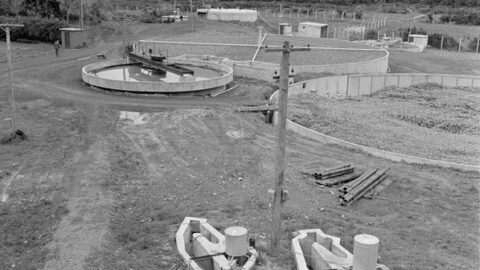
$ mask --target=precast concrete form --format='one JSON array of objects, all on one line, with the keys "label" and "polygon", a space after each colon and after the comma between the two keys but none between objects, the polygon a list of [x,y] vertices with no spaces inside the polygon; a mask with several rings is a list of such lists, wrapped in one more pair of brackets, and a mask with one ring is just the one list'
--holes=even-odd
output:
[{"label": "precast concrete form", "polygon": [[256,22],[257,18],[257,14],[258,15],[256,10],[238,9],[209,9],[207,13],[207,19],[211,20],[228,21]]}]

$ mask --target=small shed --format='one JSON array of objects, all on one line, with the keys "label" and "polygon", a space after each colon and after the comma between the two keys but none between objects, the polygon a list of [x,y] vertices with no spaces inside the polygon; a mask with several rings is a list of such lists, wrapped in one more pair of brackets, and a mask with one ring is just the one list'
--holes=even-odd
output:
[{"label": "small shed", "polygon": [[317,23],[313,22],[300,22],[298,28],[298,36],[309,37],[314,37],[319,38],[321,37],[326,38],[328,34],[328,24]]},{"label": "small shed", "polygon": [[427,46],[428,42],[428,35],[412,34],[410,36],[409,34],[408,41],[410,43],[414,43],[412,44],[418,47],[421,48],[422,52]]},{"label": "small shed", "polygon": [[63,48],[68,49],[79,48],[83,48],[87,46],[86,39],[87,41],[87,32],[80,28],[60,28],[61,36],[61,41]]},{"label": "small shed", "polygon": [[292,31],[292,25],[289,23],[279,23],[278,30],[278,34],[281,35],[286,35],[291,33]]}]

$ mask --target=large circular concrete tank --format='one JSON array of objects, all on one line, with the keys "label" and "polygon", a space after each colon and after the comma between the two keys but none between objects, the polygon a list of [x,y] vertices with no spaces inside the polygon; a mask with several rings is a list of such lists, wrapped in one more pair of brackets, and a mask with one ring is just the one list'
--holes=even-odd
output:
[{"label": "large circular concrete tank", "polygon": [[377,261],[379,240],[378,238],[372,235],[364,234],[359,234],[354,237],[354,243],[353,266],[353,270],[375,270],[377,265]]},{"label": "large circular concrete tank", "polygon": [[248,243],[248,232],[246,228],[236,226],[225,229],[225,242],[226,254],[230,256],[236,257],[245,255],[247,253]]}]

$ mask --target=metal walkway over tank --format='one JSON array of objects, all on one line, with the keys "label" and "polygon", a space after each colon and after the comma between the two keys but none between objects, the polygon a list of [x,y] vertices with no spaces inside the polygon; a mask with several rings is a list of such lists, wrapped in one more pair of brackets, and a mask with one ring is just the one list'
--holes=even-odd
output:
[{"label": "metal walkway over tank", "polygon": [[133,53],[128,53],[128,56],[131,60],[142,63],[142,64],[151,68],[170,72],[178,75],[182,75],[182,76],[187,74],[191,75],[195,75],[194,74],[193,70],[188,69],[175,64],[166,64],[161,60],[154,60],[150,59],[137,55]]}]

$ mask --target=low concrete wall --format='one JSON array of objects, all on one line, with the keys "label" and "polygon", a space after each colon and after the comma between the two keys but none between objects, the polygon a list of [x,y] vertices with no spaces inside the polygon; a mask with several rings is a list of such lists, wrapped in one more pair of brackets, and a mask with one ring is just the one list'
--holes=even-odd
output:
[{"label": "low concrete wall", "polygon": [[[394,85],[404,87],[423,82],[434,82],[446,86],[451,86],[455,87],[459,86],[480,87],[480,76],[459,75],[437,74],[394,74],[372,75],[349,75],[320,78],[297,83],[289,86],[289,96],[307,93],[315,93],[321,95],[328,93],[336,93],[343,89],[347,89],[351,79],[354,78],[354,85],[358,85],[357,89],[361,89],[361,91],[345,92],[345,96],[355,96],[377,92],[385,86]],[[480,166],[461,164],[412,156],[402,154],[373,148],[353,143],[335,138],[307,128],[287,119],[286,129],[302,136],[318,141],[322,143],[333,144],[352,149],[359,150],[377,157],[385,158],[392,161],[435,166],[458,169],[466,171],[480,171]],[[334,89],[334,91],[313,91],[307,87],[302,86],[309,83],[310,86],[317,85],[324,86],[324,89]],[[273,119],[273,124],[277,125],[278,112],[274,112]],[[270,97],[270,101],[278,99],[278,90]]]},{"label": "low concrete wall", "polygon": [[312,93],[323,96],[338,97],[368,95],[375,93],[387,86],[407,87],[415,84],[428,82],[433,83],[437,83],[444,86],[456,87],[460,86],[471,87],[480,87],[480,76],[466,75],[436,74],[404,73],[396,74],[360,74],[325,77],[294,83],[289,88],[289,95],[295,95],[299,94]]},{"label": "low concrete wall", "polygon": [[378,73],[386,73],[388,69],[389,53],[388,51],[384,50],[386,55],[380,58],[376,59],[353,63],[347,63],[324,65],[294,65],[290,66],[295,70],[296,73],[322,73],[347,74],[353,74],[357,73],[361,74]]},{"label": "low concrete wall", "polygon": [[164,82],[136,82],[101,78],[94,75],[93,71],[115,65],[128,64],[127,60],[117,59],[90,64],[82,68],[82,77],[83,81],[91,85],[108,89],[134,92],[177,93],[181,93],[199,91],[224,89],[227,84],[233,81],[233,69],[228,66],[211,62],[196,61],[180,59],[169,59],[168,62],[171,63],[183,64],[210,68],[220,70],[225,73],[224,75],[219,77],[201,81],[183,82],[172,83]]},{"label": "low concrete wall", "polygon": [[270,63],[260,62],[233,62],[234,75],[249,78],[270,82],[275,82],[274,76],[279,75],[279,65],[274,64]]},{"label": "low concrete wall", "polygon": [[[373,73],[378,74],[387,72],[389,57],[388,51],[385,51],[386,55],[380,58],[371,60],[354,63],[347,63],[327,65],[291,65],[289,69],[295,71],[290,74],[293,75],[301,73],[324,73],[347,74],[352,74],[359,73],[364,74]],[[234,72],[236,76],[240,76],[262,80],[270,82],[275,81],[272,76],[276,75],[275,72],[279,73],[279,65],[277,64],[253,61],[255,62],[234,62]]]}]

